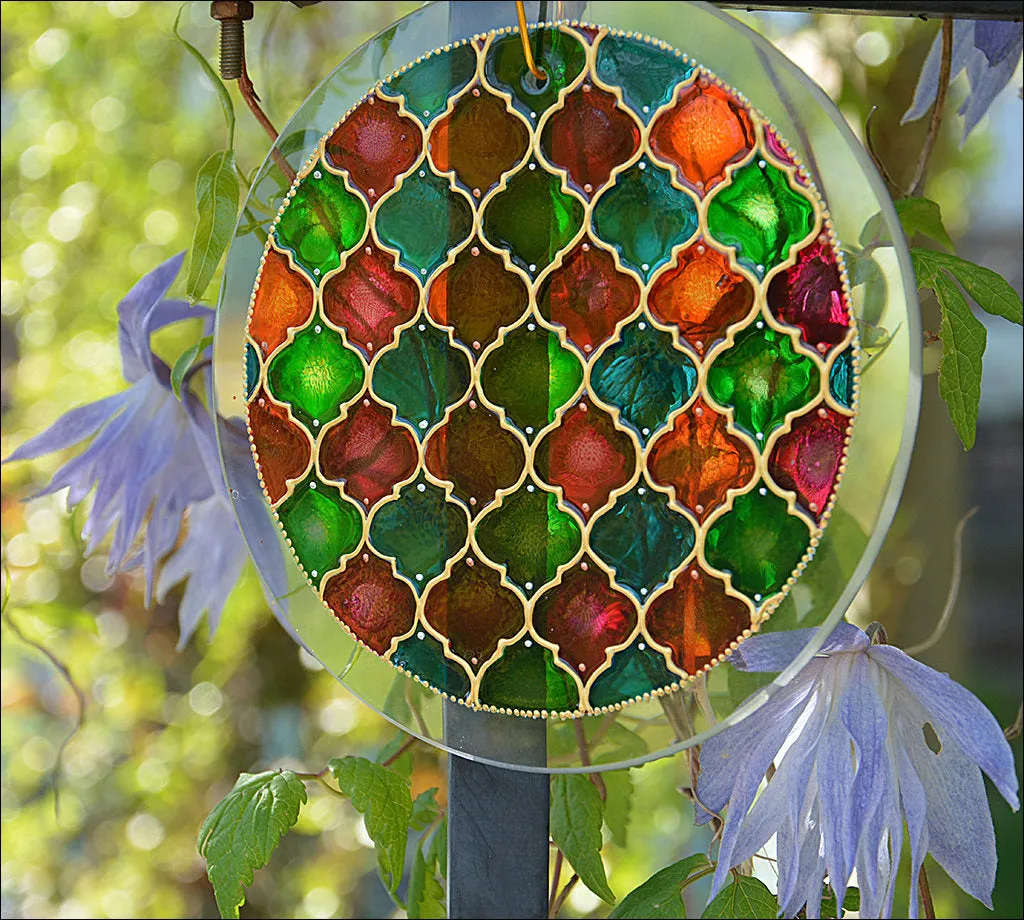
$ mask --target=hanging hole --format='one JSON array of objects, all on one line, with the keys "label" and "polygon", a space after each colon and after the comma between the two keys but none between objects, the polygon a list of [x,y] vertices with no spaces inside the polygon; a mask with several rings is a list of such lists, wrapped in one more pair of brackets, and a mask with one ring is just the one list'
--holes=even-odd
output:
[{"label": "hanging hole", "polygon": [[934,728],[930,722],[924,722],[922,728],[925,742],[927,746],[934,754],[938,755],[942,749],[942,744]]},{"label": "hanging hole", "polygon": [[533,72],[527,67],[521,78],[521,84],[524,91],[531,95],[538,95],[544,91],[547,85],[549,78],[548,72],[543,65],[538,63],[537,68],[541,71],[542,77],[535,76]]}]

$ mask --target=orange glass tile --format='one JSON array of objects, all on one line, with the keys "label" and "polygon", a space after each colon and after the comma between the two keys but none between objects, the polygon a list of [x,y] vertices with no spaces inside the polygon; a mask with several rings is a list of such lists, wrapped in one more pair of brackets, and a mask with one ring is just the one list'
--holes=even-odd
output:
[{"label": "orange glass tile", "polygon": [[309,320],[314,308],[314,293],[304,273],[290,267],[288,256],[268,248],[263,266],[249,324],[249,333],[259,346],[265,358],[286,340],[289,330],[303,325]]}]

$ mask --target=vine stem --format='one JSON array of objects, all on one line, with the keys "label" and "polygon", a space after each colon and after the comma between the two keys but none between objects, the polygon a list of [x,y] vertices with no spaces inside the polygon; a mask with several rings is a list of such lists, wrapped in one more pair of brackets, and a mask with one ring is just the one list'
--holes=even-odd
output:
[{"label": "vine stem", "polygon": [[557,917],[570,893],[579,881],[579,875],[574,873],[570,878],[555,901],[553,906],[548,915],[552,918]]},{"label": "vine stem", "polygon": [[415,744],[419,740],[414,736],[410,736],[398,749],[381,763],[384,768],[389,767]]},{"label": "vine stem", "polygon": [[248,74],[243,50],[243,55],[241,63],[241,73],[237,80],[239,91],[251,111],[269,136],[272,142],[271,155],[277,165],[285,175],[290,183],[296,179],[296,172],[281,152],[273,145],[277,142],[279,135],[269,118],[263,110],[251,79]]},{"label": "vine stem", "polygon": [[[591,766],[591,761],[584,726],[581,720],[575,720],[574,725],[578,743],[581,761],[584,766]],[[599,773],[590,773],[589,777],[599,793],[603,802],[607,796],[607,790],[603,779]]]},{"label": "vine stem", "polygon": [[552,875],[548,906],[548,918],[555,916],[553,912],[558,893],[558,885],[561,876],[564,859],[564,853],[559,849],[557,849]]},{"label": "vine stem", "polygon": [[942,45],[940,69],[936,98],[928,131],[918,162],[916,171],[908,193],[908,197],[919,197],[924,187],[929,161],[937,142],[942,122],[949,84],[953,49],[953,19],[946,18],[942,22]]},{"label": "vine stem", "polygon": [[918,886],[923,908],[924,916],[927,920],[935,920],[936,916],[925,867],[922,863],[918,878]]}]

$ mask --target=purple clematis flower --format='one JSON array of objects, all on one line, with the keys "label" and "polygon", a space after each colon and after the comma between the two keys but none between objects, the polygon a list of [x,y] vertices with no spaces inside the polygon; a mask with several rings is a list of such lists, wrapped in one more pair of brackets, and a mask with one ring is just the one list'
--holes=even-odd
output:
[{"label": "purple clematis flower", "polygon": [[[964,118],[964,141],[988,110],[995,98],[1011,79],[1024,48],[1024,24],[1017,22],[955,20],[953,27],[953,45],[950,73],[950,84],[966,67],[971,90],[958,111]],[[936,101],[941,63],[941,31],[936,37],[923,67],[911,106],[902,119],[903,123],[916,120],[924,116]]]},{"label": "purple clematis flower", "polygon": [[[90,554],[113,531],[107,566],[108,574],[143,566],[148,604],[154,592],[161,601],[171,587],[187,577],[188,581],[179,610],[181,645],[192,635],[204,610],[209,614],[212,634],[222,608],[244,565],[246,549],[233,514],[217,455],[216,434],[210,415],[195,394],[184,388],[180,401],[171,390],[169,366],[151,351],[150,338],[155,331],[174,322],[200,317],[209,328],[214,311],[164,297],[182,266],[184,252],[166,261],[140,280],[118,306],[119,339],[124,377],[132,386],[112,396],[68,411],[45,431],[24,443],[3,463],[34,458],[93,439],[84,451],[63,465],[37,497],[68,489],[68,507],[78,505],[95,487],[95,497],[82,531]],[[275,593],[283,593],[285,576],[279,552],[275,563],[272,550],[279,545],[267,519],[266,569]],[[185,512],[189,515],[187,534],[179,544]]]},{"label": "purple clematis flower", "polygon": [[[697,821],[702,824],[728,807],[712,895],[729,880],[730,869],[750,858],[777,834],[779,915],[793,916],[806,904],[808,917],[819,917],[823,878],[827,875],[841,905],[853,870],[861,893],[861,917],[890,917],[906,822],[914,881],[928,851],[962,889],[990,907],[996,867],[995,838],[982,775],[983,770],[1016,811],[1018,785],[1011,750],[996,719],[974,695],[950,679],[887,645],[871,645],[868,635],[850,624],[840,623],[815,658],[751,717],[711,738],[702,748],[697,790]],[[812,629],[750,637],[730,660],[740,671],[782,671],[809,639]],[[918,917],[916,883],[910,894],[910,917]],[[776,771],[757,795],[770,766]]]}]

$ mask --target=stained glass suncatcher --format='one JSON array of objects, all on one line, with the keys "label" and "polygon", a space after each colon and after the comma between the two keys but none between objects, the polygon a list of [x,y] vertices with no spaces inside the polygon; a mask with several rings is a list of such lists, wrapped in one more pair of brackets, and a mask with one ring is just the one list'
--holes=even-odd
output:
[{"label": "stained glass suncatcher", "polygon": [[807,565],[830,516],[856,412],[858,348],[845,271],[827,210],[808,173],[770,124],[712,72],[659,41],[597,27],[563,24],[540,30],[545,82],[530,78],[517,30],[500,30],[427,54],[372,90],[328,134],[300,173],[270,235],[250,308],[245,364],[249,430],[264,491],[309,582],[339,623],[368,648],[437,690],[468,705],[532,716],[587,714],[674,690],[725,657],[768,617]]}]

